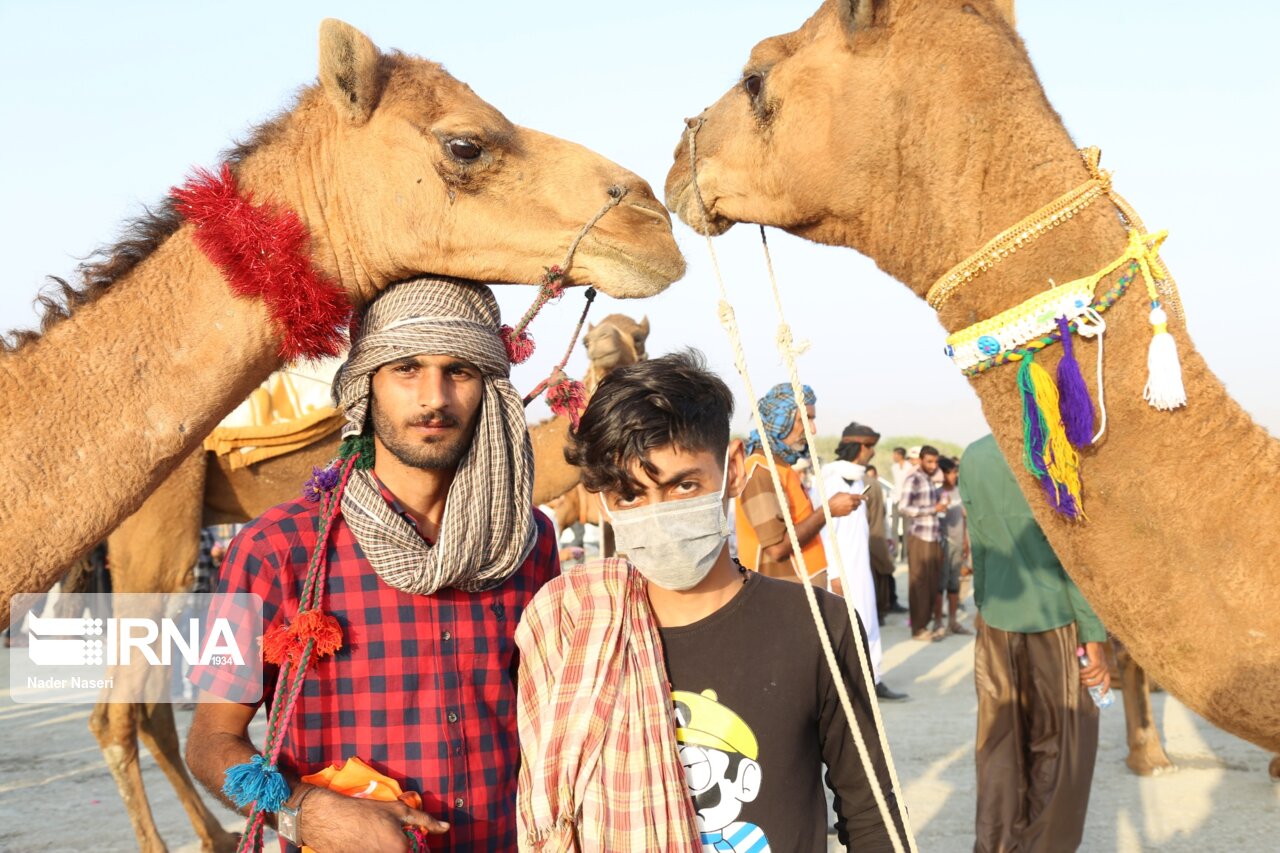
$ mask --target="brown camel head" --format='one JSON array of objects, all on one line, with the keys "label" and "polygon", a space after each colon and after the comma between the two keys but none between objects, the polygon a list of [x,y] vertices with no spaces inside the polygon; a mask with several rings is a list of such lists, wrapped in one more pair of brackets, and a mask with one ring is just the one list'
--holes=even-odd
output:
[{"label": "brown camel head", "polygon": [[[797,31],[761,40],[751,52],[738,83],[690,123],[675,150],[675,161],[666,180],[666,202],[692,229],[718,235],[738,221],[771,225],[817,242],[850,246],[866,252],[873,237],[893,223],[877,221],[877,210],[893,216],[901,193],[927,192],[933,204],[946,204],[946,176],[934,164],[958,159],[942,152],[963,146],[1028,89],[1043,103],[1038,84],[1012,25],[1012,3],[989,0],[828,0]],[[705,221],[691,179],[688,138],[695,129],[697,188],[707,212]]]},{"label": "brown camel head", "polygon": [[650,329],[647,315],[638,323],[628,316],[620,314],[610,314],[597,325],[589,325],[583,340],[590,362],[591,375],[598,381],[616,367],[630,365],[646,358],[645,345]]},{"label": "brown camel head", "polygon": [[672,237],[670,218],[644,179],[579,145],[516,125],[437,64],[396,52],[382,53],[362,32],[331,18],[321,23],[319,84],[303,93],[297,107],[261,133],[254,149],[244,153],[239,175],[250,190],[282,200],[301,214],[313,233],[316,259],[362,303],[390,282],[426,272],[494,283],[537,283],[548,266],[561,263],[573,239],[613,196],[624,194],[620,204],[606,213],[581,241],[567,276],[568,284],[590,284],[615,297],[644,297],[661,291],[684,273],[684,262]]}]

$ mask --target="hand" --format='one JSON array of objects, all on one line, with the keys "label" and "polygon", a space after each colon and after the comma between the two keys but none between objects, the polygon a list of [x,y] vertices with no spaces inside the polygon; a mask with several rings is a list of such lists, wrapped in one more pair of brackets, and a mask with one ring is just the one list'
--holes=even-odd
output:
[{"label": "hand", "polygon": [[1105,692],[1110,689],[1110,679],[1108,662],[1103,644],[1096,642],[1089,642],[1084,644],[1090,665],[1080,669],[1081,682],[1087,687],[1101,686]]},{"label": "hand", "polygon": [[347,797],[327,789],[318,789],[304,801],[299,816],[299,828],[305,845],[323,853],[335,853],[348,850],[362,850],[374,853],[408,853],[409,841],[402,828],[406,825],[424,827],[430,834],[444,834],[449,828],[449,823],[433,818],[425,812],[411,808],[402,802],[383,802]]},{"label": "hand", "polygon": [[936,504],[935,508],[935,512],[940,514],[946,512],[949,506],[949,501],[941,500]]},{"label": "hand", "polygon": [[828,507],[833,517],[844,517],[856,510],[863,500],[863,496],[846,493],[840,493],[831,498],[828,504]]}]

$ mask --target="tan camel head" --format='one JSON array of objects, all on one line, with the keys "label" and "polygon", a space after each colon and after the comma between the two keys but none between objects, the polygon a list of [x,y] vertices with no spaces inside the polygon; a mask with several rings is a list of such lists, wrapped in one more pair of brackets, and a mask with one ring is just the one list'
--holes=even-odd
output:
[{"label": "tan camel head", "polygon": [[650,330],[649,322],[646,316],[638,323],[628,316],[620,314],[610,314],[597,325],[589,325],[583,340],[590,361],[591,373],[597,380],[616,367],[630,365],[646,358],[645,344]]},{"label": "tan camel head", "polygon": [[396,52],[382,53],[362,32],[331,18],[321,23],[319,84],[303,93],[297,107],[260,133],[256,144],[242,153],[241,172],[252,189],[303,186],[298,199],[279,194],[306,219],[316,239],[316,255],[362,302],[391,282],[423,272],[497,283],[537,283],[548,266],[561,263],[572,240],[613,195],[625,190],[622,203],[605,215],[580,244],[567,280],[572,284],[590,283],[611,296],[640,297],[658,293],[683,274],[684,264],[670,231],[670,220],[645,180],[579,145],[516,125],[437,64]]},{"label": "tan camel head", "polygon": [[[935,179],[930,170],[940,148],[961,147],[983,128],[973,126],[975,114],[991,115],[988,102],[1011,99],[1011,89],[1040,88],[1011,23],[1012,1],[977,0],[828,0],[798,31],[762,40],[751,52],[737,84],[689,124],[699,124],[696,135],[698,189],[708,212],[705,225],[691,182],[687,128],[678,145],[666,185],[666,204],[696,231],[719,234],[738,221],[772,225],[814,241],[864,248],[867,232],[884,224],[870,221],[873,211],[893,211],[895,193]],[[1018,77],[1000,80],[987,73],[987,68],[1009,69],[1011,59],[1017,64]]]}]

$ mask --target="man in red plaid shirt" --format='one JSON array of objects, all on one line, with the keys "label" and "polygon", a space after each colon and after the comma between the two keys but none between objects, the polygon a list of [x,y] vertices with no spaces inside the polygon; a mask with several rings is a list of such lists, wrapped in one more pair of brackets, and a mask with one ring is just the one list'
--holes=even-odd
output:
[{"label": "man in red plaid shirt", "polygon": [[[344,641],[337,653],[313,660],[287,728],[278,764],[292,790],[280,813],[284,850],[305,844],[321,852],[408,850],[404,826],[427,828],[431,850],[510,850],[516,847],[515,795],[519,757],[515,717],[516,627],[529,600],[559,569],[552,524],[532,507],[532,453],[520,398],[510,384],[496,301],[487,287],[447,281],[417,280],[392,286],[366,309],[349,358],[335,379],[335,397],[349,419],[344,434],[371,436],[376,458],[372,470],[356,470],[342,488],[341,511],[329,529],[323,610],[337,618]],[[320,524],[320,504],[300,501],[273,508],[237,535],[222,567],[218,593],[253,592],[263,599],[264,631],[296,615]],[[193,668],[192,681],[224,702],[198,704],[187,746],[187,764],[211,792],[221,790],[228,769],[259,754],[246,731],[260,705],[271,703],[277,670],[267,665],[261,702],[240,703],[257,685],[216,666]],[[353,798],[299,781],[302,777],[356,756],[409,791],[421,792],[422,807]]]}]

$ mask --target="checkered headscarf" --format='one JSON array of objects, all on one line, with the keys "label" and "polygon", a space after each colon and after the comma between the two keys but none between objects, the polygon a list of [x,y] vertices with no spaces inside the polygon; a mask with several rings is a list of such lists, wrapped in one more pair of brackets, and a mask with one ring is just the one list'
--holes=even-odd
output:
[{"label": "checkered headscarf", "polygon": [[349,356],[334,380],[334,397],[348,420],[343,436],[358,434],[364,429],[371,400],[372,376],[380,366],[414,355],[452,355],[476,365],[483,375],[484,393],[473,439],[455,474],[448,496],[438,539],[430,546],[383,498],[370,470],[355,470],[342,496],[341,511],[373,567],[388,585],[413,594],[430,594],[445,586],[473,592],[499,585],[519,567],[536,541],[536,526],[532,513],[533,457],[522,400],[509,380],[509,362],[499,333],[500,317],[495,297],[485,285],[424,277],[394,285],[370,305],[362,319]]},{"label": "checkered headscarf", "polygon": [[[789,465],[794,465],[799,458],[808,454],[808,450],[801,452],[789,447],[782,441],[794,427],[797,409],[794,395],[790,383],[780,383],[772,388],[758,403],[770,447],[774,455]],[[762,452],[762,443],[758,430],[752,430],[746,443],[746,455]],[[804,403],[813,406],[816,402],[816,395],[810,386],[803,385]]]}]

